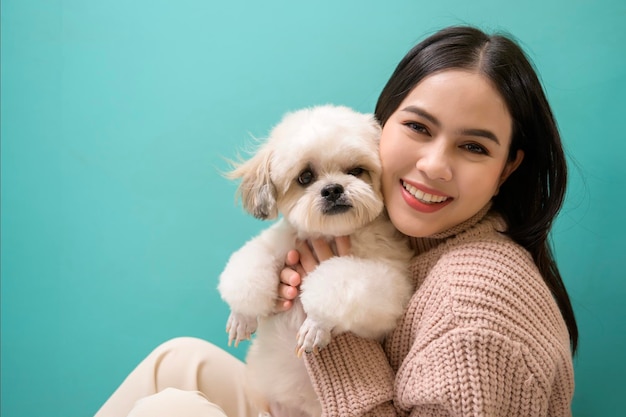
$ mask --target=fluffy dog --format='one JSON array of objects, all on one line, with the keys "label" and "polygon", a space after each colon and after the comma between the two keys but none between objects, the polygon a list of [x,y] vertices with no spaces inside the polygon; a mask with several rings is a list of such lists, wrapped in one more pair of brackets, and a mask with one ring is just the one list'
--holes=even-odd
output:
[{"label": "fluffy dog", "polygon": [[[361,337],[380,339],[394,328],[412,292],[407,265],[412,253],[405,238],[392,226],[384,210],[380,185],[381,165],[378,154],[380,128],[372,115],[361,114],[345,107],[327,105],[288,113],[271,132],[269,138],[250,159],[237,166],[228,176],[241,180],[239,190],[245,210],[261,219],[273,219],[282,214],[282,219],[248,242],[231,256],[220,278],[218,290],[231,309],[227,327],[229,342],[247,339],[256,331],[246,359],[250,388],[264,401],[261,407],[277,415],[320,416],[321,408],[300,355],[324,348],[330,341],[331,335],[349,331]],[[290,311],[274,314],[280,271],[283,267],[287,252],[295,247],[296,241],[322,237],[330,241],[341,235],[350,235],[351,255],[332,258],[323,262],[303,280],[299,297]]]}]

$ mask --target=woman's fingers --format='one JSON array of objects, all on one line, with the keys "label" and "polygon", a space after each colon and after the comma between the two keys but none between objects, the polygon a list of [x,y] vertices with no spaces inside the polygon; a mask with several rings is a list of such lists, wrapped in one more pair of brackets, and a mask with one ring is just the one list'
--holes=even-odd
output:
[{"label": "woman's fingers", "polygon": [[294,249],[288,252],[286,257],[285,264],[288,266],[293,267],[297,265],[300,261],[300,255],[298,251]]},{"label": "woman's fingers", "polygon": [[337,250],[337,255],[339,256],[343,256],[350,255],[351,253],[351,242],[349,236],[340,236],[335,239],[336,246]]},{"label": "woman's fingers", "polygon": [[274,310],[275,313],[279,313],[284,312],[290,309],[293,305],[293,301],[291,300],[287,300],[279,298],[276,302]]},{"label": "woman's fingers", "polygon": [[291,267],[287,266],[282,269],[279,275],[280,277],[280,281],[278,287],[278,297],[275,306],[275,312],[283,312],[289,310],[293,305],[293,301],[298,295],[298,287],[301,282],[301,275]]},{"label": "woman's fingers", "polygon": [[293,305],[293,301],[298,295],[299,290],[298,288],[302,281],[302,279],[306,274],[300,263],[300,253],[296,250],[292,250],[287,253],[285,262],[285,266],[280,272],[279,276],[278,297],[276,301],[275,310],[277,313],[289,310]]},{"label": "woman's fingers", "polygon": [[283,298],[288,299],[294,299],[297,295],[297,288],[301,283],[301,275],[290,267],[285,267],[280,273],[280,283],[278,295]]},{"label": "woman's fingers", "polygon": [[297,248],[300,255],[300,261],[305,271],[310,273],[318,264],[335,256],[345,256],[351,254],[351,242],[349,236],[336,237],[334,241],[334,246],[329,242],[322,238],[314,239],[310,241],[310,245],[305,242],[300,242]]},{"label": "woman's fingers", "polygon": [[293,270],[297,272],[298,276],[297,277],[287,272],[285,274],[285,278],[289,277],[293,277],[292,281],[287,281],[283,280],[281,275],[281,281],[286,284],[296,287],[302,283],[302,279],[308,274],[303,267],[300,260],[302,255],[295,249],[291,250],[287,253],[285,264]]},{"label": "woman's fingers", "polygon": [[351,245],[350,238],[345,236],[335,238],[334,246],[322,238],[312,240],[310,243],[304,242],[297,242],[297,249],[289,251],[286,256],[285,263],[286,266],[281,271],[279,275],[278,297],[276,303],[275,311],[280,312],[287,311],[293,306],[293,302],[297,297],[299,293],[299,287],[307,274],[311,272],[317,267],[319,263],[336,256],[343,256],[351,254]]},{"label": "woman's fingers", "polygon": [[311,240],[311,245],[313,249],[315,255],[319,263],[329,259],[335,255],[329,243],[325,239],[319,238]]},{"label": "woman's fingers", "polygon": [[313,271],[317,266],[319,262],[309,246],[307,242],[300,242],[297,247],[297,251],[299,252],[300,258],[300,264],[303,269],[305,273],[309,273]]}]

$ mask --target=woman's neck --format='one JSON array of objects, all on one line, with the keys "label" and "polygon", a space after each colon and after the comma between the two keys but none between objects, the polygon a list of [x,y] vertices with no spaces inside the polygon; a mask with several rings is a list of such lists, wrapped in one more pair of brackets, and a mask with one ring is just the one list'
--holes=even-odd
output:
[{"label": "woman's neck", "polygon": [[427,237],[409,237],[411,247],[415,252],[416,255],[426,252],[432,249],[442,243],[449,238],[458,234],[468,229],[476,224],[481,220],[482,220],[492,207],[491,201],[481,209],[481,210],[471,217],[463,222],[446,230]]}]

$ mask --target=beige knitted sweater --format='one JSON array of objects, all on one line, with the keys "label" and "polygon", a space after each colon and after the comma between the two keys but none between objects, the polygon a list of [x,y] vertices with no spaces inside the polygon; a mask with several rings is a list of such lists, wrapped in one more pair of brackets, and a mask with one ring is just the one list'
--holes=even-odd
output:
[{"label": "beige knitted sweater", "polygon": [[486,208],[473,218],[440,236],[415,242],[417,254],[410,267],[417,288],[399,325],[383,344],[346,334],[335,337],[330,345],[319,353],[306,355],[306,364],[323,409],[323,416],[570,416],[574,382],[568,332],[558,308],[529,254],[522,248],[499,232],[505,229],[503,221]]}]

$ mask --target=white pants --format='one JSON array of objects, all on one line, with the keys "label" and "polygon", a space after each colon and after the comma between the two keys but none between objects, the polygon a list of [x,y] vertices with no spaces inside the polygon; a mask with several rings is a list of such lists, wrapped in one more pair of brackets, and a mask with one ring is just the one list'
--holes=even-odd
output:
[{"label": "white pants", "polygon": [[255,417],[260,413],[249,400],[245,392],[244,363],[211,343],[196,338],[177,338],[160,345],[138,365],[95,415],[95,417]]}]

